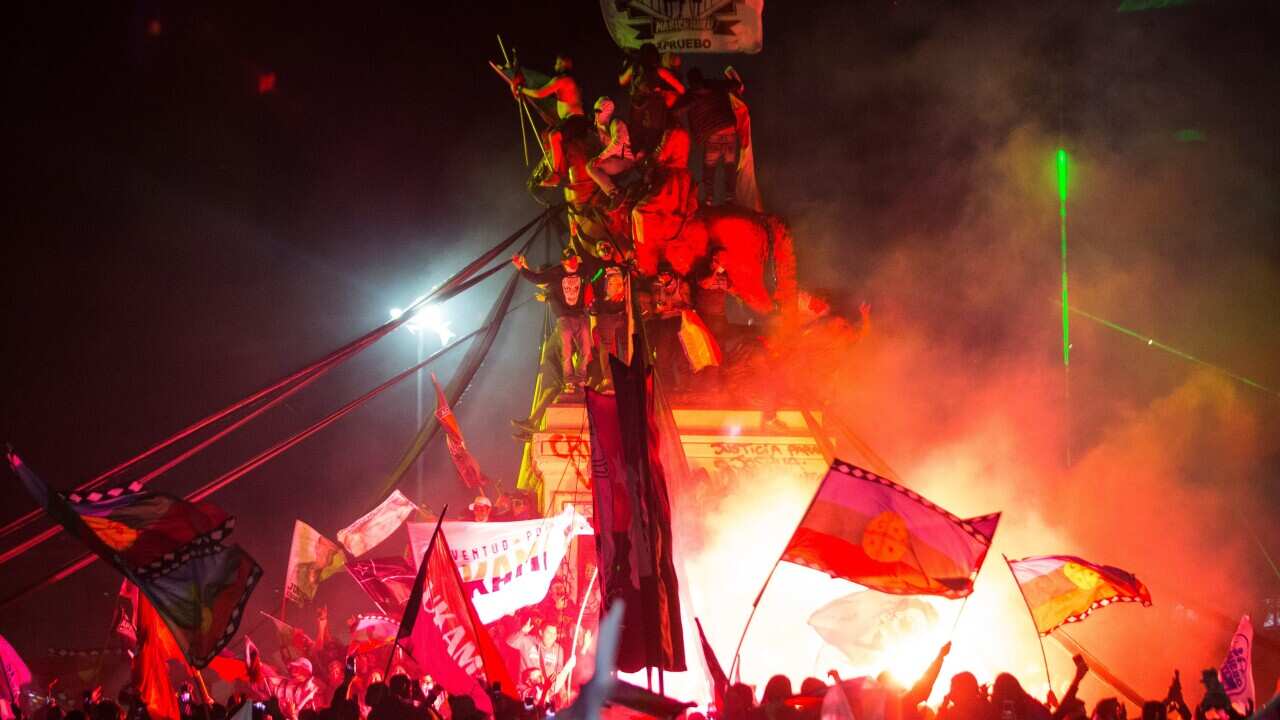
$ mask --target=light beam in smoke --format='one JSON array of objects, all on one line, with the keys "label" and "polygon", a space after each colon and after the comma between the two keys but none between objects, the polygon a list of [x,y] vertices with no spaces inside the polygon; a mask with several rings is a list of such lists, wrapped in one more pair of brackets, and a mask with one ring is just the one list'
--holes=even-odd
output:
[{"label": "light beam in smoke", "polygon": [[1061,277],[1063,341],[1063,353],[1064,367],[1069,365],[1070,353],[1069,330],[1067,256],[1067,228],[1066,224],[1068,189],[1069,180],[1068,173],[1068,155],[1064,148],[1058,148],[1056,155],[1057,181],[1059,199],[1060,223]]},{"label": "light beam in smoke", "polygon": [[1150,337],[1075,307],[1063,305],[1064,313],[1071,312],[1091,320],[1103,326],[1144,342],[1149,347],[1162,350],[1178,357],[1211,369],[1239,382],[1274,396],[1280,397],[1280,391],[1271,388],[1249,378],[1208,362],[1177,348],[1170,346]]}]

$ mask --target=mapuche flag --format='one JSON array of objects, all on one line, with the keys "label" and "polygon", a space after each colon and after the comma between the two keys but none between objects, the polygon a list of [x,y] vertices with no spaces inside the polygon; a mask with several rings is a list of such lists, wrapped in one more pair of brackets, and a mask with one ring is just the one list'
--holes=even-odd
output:
[{"label": "mapuche flag", "polygon": [[1062,625],[1081,621],[1097,609],[1119,602],[1138,602],[1145,606],[1151,606],[1151,597],[1145,585],[1129,572],[1114,567],[1096,564],[1074,556],[1058,555],[1022,558],[1018,560],[1006,560],[1020,588],[1038,631],[1043,636]]},{"label": "mapuche flag", "polygon": [[492,702],[486,690],[491,683],[498,683],[505,694],[515,697],[515,687],[495,643],[483,625],[463,588],[460,574],[443,533],[437,531],[426,547],[414,546],[414,552],[421,560],[408,606],[401,620],[395,642],[406,649],[423,670],[452,695],[469,695],[483,713],[493,714]]},{"label": "mapuche flag", "polygon": [[164,621],[187,661],[196,668],[202,668],[224,648],[239,627],[244,608],[261,575],[261,568],[238,546],[221,544],[233,528],[233,519],[212,504],[188,502],[176,497],[144,490],[138,483],[101,492],[60,494],[53,491],[14,453],[7,454],[10,465],[28,491],[55,520],[133,583]]},{"label": "mapuche flag", "polygon": [[629,365],[610,355],[609,359],[616,395],[606,395],[587,390],[586,401],[590,430],[593,517],[605,612],[619,600],[626,601],[616,667],[625,672],[636,672],[649,666],[675,672],[686,670],[677,578],[672,557],[672,519],[661,452],[662,446],[655,413],[651,371],[644,366],[643,353],[636,353]]},{"label": "mapuche flag", "polygon": [[806,566],[881,592],[898,595],[934,595],[957,599],[968,596],[991,543],[1000,517],[999,513],[963,520],[909,489],[868,471],[838,460],[833,463],[783,553],[782,560]]},{"label": "mapuche flag", "polygon": [[313,599],[317,591],[319,584],[341,570],[346,562],[343,548],[300,520],[296,519],[286,574],[284,591],[286,599],[300,606]]},{"label": "mapuche flag", "polygon": [[484,477],[475,458],[468,450],[458,422],[434,373],[430,376],[436,392],[437,404],[435,415],[440,425],[445,430],[447,447],[460,478],[466,487],[473,489],[481,488],[484,483]]}]

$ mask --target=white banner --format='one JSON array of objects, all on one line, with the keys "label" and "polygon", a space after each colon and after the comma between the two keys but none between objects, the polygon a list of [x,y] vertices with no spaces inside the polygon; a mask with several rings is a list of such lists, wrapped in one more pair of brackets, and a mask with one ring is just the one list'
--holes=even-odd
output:
[{"label": "white banner", "polygon": [[1233,637],[1226,657],[1219,670],[1219,675],[1227,695],[1234,706],[1241,712],[1245,712],[1246,707],[1253,704],[1255,700],[1251,655],[1251,648],[1253,640],[1253,629],[1249,615],[1244,614]]},{"label": "white banner", "polygon": [[623,49],[635,49],[646,43],[653,43],[659,52],[690,53],[759,53],[763,42],[762,15],[764,0],[600,0],[605,24],[616,43]]},{"label": "white banner", "polygon": [[[482,623],[488,624],[521,608],[537,603],[545,597],[573,537],[592,534],[590,523],[569,504],[560,515],[536,520],[512,522],[467,522],[445,521],[442,528],[463,581],[464,590],[468,593]],[[427,548],[434,526],[427,523],[409,523],[408,528],[415,557],[420,558]]]},{"label": "white banner", "polygon": [[396,490],[378,506],[336,534],[339,540],[353,556],[359,557],[378,545],[397,530],[418,507],[399,491]]}]

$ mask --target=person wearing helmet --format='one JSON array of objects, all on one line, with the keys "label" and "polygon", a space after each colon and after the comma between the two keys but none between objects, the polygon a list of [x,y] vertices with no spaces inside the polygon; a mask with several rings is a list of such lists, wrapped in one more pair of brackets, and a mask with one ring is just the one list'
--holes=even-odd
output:
[{"label": "person wearing helmet", "polygon": [[595,128],[604,149],[587,163],[587,173],[607,197],[614,198],[619,190],[612,179],[628,170],[635,164],[636,159],[631,147],[629,132],[626,123],[615,115],[616,106],[613,100],[606,96],[601,96],[594,104]]}]

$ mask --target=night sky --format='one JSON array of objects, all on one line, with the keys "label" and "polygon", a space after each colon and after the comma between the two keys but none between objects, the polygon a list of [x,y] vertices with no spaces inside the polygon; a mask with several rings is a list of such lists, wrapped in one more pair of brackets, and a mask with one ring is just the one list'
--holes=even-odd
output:
[{"label": "night sky", "polygon": [[[27,3],[9,19],[5,344],[0,432],[51,485],[66,489],[385,321],[389,307],[404,305],[540,211],[526,193],[515,104],[485,63],[500,58],[496,33],[532,68],[547,69],[560,48],[573,54],[588,99],[609,91],[621,60],[594,2],[257,3]],[[830,290],[846,312],[866,298],[891,339],[896,325],[930,336],[956,366],[976,375],[1001,372],[999,359],[1032,348],[1047,373],[1061,373],[1057,307],[1057,215],[1050,157],[1011,171],[1004,163],[1062,144],[1079,160],[1071,226],[1074,300],[1097,313],[1271,388],[1280,388],[1280,142],[1274,37],[1277,6],[1269,2],[1199,2],[1138,12],[1117,12],[1118,2],[770,2],[766,3],[764,52],[754,56],[686,58],[712,72],[731,62],[748,83],[764,203],[795,227],[802,286]],[[276,608],[292,524],[297,517],[330,534],[366,510],[415,431],[412,381],[212,498],[239,519],[236,537],[268,572],[251,607]],[[1079,319],[1072,442],[1087,448],[1110,420],[1156,400],[1197,371],[1191,364]],[[401,330],[285,406],[154,483],[158,489],[184,493],[414,362],[418,341]],[[528,411],[543,309],[535,304],[516,312],[457,412],[487,474],[513,480],[520,455],[505,422]],[[117,580],[101,563],[4,611],[0,631],[25,653],[101,642]],[[1229,382],[1259,435],[1247,480],[1263,500],[1278,500],[1280,395]],[[29,581],[82,549],[64,536],[0,570],[8,589]],[[466,501],[439,443],[427,453],[424,504]],[[505,273],[445,308],[457,333],[476,328]],[[14,482],[0,483],[0,521],[34,507]],[[1000,167],[1043,193],[1023,196],[987,179]],[[916,280],[910,287],[886,281],[885,268]],[[258,94],[263,73],[275,73],[274,91]],[[447,381],[459,353],[434,368]],[[1280,535],[1262,530],[1273,553],[1280,552]]]}]

